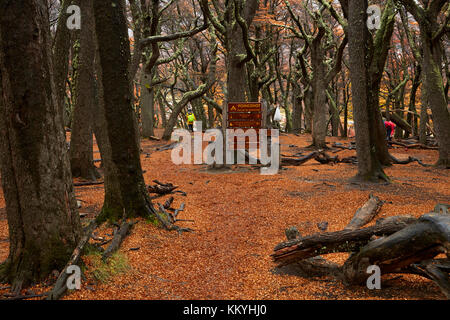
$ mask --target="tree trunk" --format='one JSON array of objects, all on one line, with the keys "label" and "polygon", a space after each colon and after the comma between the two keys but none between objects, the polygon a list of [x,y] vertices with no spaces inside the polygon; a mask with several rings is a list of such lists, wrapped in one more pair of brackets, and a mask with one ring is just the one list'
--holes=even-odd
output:
[{"label": "tree trunk", "polygon": [[94,131],[97,143],[102,159],[102,166],[104,170],[104,200],[101,212],[97,218],[97,223],[100,224],[107,219],[114,221],[118,221],[122,215],[124,209],[120,187],[118,171],[112,159],[112,151],[107,130],[107,124],[105,115],[104,98],[102,83],[102,76],[98,46],[96,42],[96,57],[95,65],[97,78],[96,85],[97,90],[96,101],[97,108],[94,113]]},{"label": "tree trunk", "polygon": [[92,3],[88,1],[81,4],[81,13],[83,18],[80,33],[80,46],[78,62],[77,75],[75,82],[76,93],[75,98],[70,146],[70,160],[72,173],[73,177],[80,177],[89,180],[95,180],[100,177],[93,162],[93,118],[95,97],[94,84],[95,33]]},{"label": "tree trunk", "polygon": [[68,6],[74,1],[70,0],[63,0],[61,4],[60,14],[59,14],[54,46],[53,51],[54,75],[54,79],[56,90],[58,108],[60,109],[60,113],[63,119],[63,124],[67,123],[66,118],[65,102],[66,92],[66,83],[68,72],[69,58],[69,54],[71,43],[71,32],[66,26],[68,17],[67,10]]},{"label": "tree trunk", "polygon": [[126,23],[124,13],[123,2],[119,0],[100,0],[94,2],[95,22],[99,48],[100,62],[102,73],[102,82],[104,94],[104,103],[108,134],[112,153],[112,159],[117,169],[124,210],[127,217],[141,216],[146,217],[154,213],[154,209],[150,201],[142,173],[140,158],[140,151],[137,143],[132,143],[137,141],[136,118],[132,105],[133,97],[127,68],[130,57],[130,49]]},{"label": "tree trunk", "polygon": [[450,167],[450,115],[444,91],[443,79],[440,70],[440,60],[435,53],[440,52],[440,47],[439,40],[436,44],[436,41],[432,42],[428,35],[429,34],[428,30],[424,30],[425,26],[421,26],[421,35],[423,46],[423,65],[424,81],[426,100],[428,102],[432,112],[433,118],[433,122],[439,147],[439,158],[436,165],[448,168]]},{"label": "tree trunk", "polygon": [[312,89],[308,87],[308,88],[305,92],[305,97],[304,102],[305,106],[304,119],[305,128],[305,132],[310,133],[312,132],[312,127],[313,107],[313,94]]},{"label": "tree trunk", "polygon": [[377,124],[376,117],[380,115],[378,111],[373,109],[374,104],[372,102],[373,95],[370,91],[368,68],[369,64],[367,60],[368,37],[370,36],[366,26],[367,16],[366,12],[367,8],[367,0],[354,0],[349,3],[349,46],[350,60],[349,64],[350,70],[350,77],[352,85],[352,92],[353,110],[355,122],[356,140],[358,163],[358,173],[356,178],[362,180],[371,180],[378,181],[379,179],[388,180],[381,166],[377,152]]},{"label": "tree trunk", "polygon": [[141,110],[142,132],[142,137],[147,138],[154,136],[154,88],[151,87],[151,83],[153,78],[154,71],[152,74],[147,74],[143,69],[141,79]]},{"label": "tree trunk", "polygon": [[292,120],[292,124],[293,128],[292,129],[293,133],[297,133],[297,134],[301,133],[301,128],[302,128],[301,124],[302,114],[302,98],[299,85],[295,85],[292,94],[292,103],[293,107]]},{"label": "tree trunk", "polygon": [[319,35],[316,36],[313,41],[311,51],[312,67],[314,71],[312,80],[313,100],[313,111],[312,132],[313,146],[321,149],[326,148],[325,140],[327,133],[327,116],[328,114],[326,102],[326,93],[327,85],[324,80],[326,76],[326,67],[324,61],[324,54],[321,42],[325,31],[323,28],[319,28]]},{"label": "tree trunk", "polygon": [[0,81],[3,85],[2,106],[0,110],[0,146],[1,174],[6,203],[6,209],[9,229],[10,251],[7,260],[0,268],[1,278],[12,283],[12,291],[18,293],[21,287],[46,278],[53,269],[61,270],[71,255],[78,242],[81,230],[72,183],[60,109],[57,105],[53,80],[47,5],[45,1],[28,0],[30,1],[1,1],[2,13],[0,17],[0,55]]}]

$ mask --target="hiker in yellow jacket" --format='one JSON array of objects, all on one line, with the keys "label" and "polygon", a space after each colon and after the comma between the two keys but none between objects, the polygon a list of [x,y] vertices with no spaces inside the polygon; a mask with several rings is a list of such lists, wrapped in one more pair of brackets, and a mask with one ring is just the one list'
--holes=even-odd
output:
[{"label": "hiker in yellow jacket", "polygon": [[195,115],[193,113],[191,109],[188,109],[187,118],[187,120],[189,131],[193,132],[193,125],[194,121],[196,121]]}]

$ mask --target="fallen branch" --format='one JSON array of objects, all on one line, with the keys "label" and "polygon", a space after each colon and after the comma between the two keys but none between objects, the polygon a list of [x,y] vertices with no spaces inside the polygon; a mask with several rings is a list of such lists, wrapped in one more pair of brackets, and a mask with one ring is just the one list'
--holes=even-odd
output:
[{"label": "fallen branch", "polygon": [[374,219],[374,218],[379,212],[384,202],[382,201],[371,193],[369,196],[369,200],[360,208],[356,212],[352,219],[344,229],[345,230],[356,230],[362,227],[367,224]]},{"label": "fallen branch", "polygon": [[161,211],[159,212],[155,211],[155,214],[157,218],[161,223],[163,227],[170,231],[175,230],[179,232],[179,233],[184,232],[189,232],[193,231],[192,229],[188,228],[182,228],[174,224],[175,220],[175,219],[172,214],[166,211],[162,205],[158,203],[159,208]]},{"label": "fallen branch", "polygon": [[390,155],[392,160],[394,164],[408,164],[415,161],[422,166],[427,167],[432,167],[433,165],[423,163],[421,160],[411,156],[408,157],[408,159],[402,160],[397,159],[397,158],[392,155]]},{"label": "fallen branch", "polygon": [[135,224],[125,221],[121,224],[121,226],[120,227],[114,235],[114,236],[111,243],[107,248],[102,255],[102,260],[105,261],[116,251],[118,250],[121,244],[125,238],[129,233],[131,229],[131,227]]},{"label": "fallen branch", "polygon": [[410,216],[398,216],[390,219],[380,219],[376,225],[362,229],[356,230],[344,230],[333,232],[326,232],[314,235],[307,236],[278,244],[274,250],[275,252],[271,255],[274,261],[281,265],[285,265],[299,261],[308,258],[329,253],[344,252],[350,252],[359,251],[359,249],[369,243],[373,236],[380,236],[393,234],[418,220]]},{"label": "fallen branch", "polygon": [[396,141],[389,141],[390,144],[395,145],[396,145],[408,148],[425,149],[434,150],[438,150],[438,147],[428,146],[418,143],[408,144]]}]

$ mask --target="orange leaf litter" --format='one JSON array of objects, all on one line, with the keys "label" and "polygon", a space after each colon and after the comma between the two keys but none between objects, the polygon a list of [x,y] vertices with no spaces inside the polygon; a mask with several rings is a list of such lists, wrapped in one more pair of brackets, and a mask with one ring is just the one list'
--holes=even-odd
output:
[{"label": "orange leaf litter", "polygon": [[[393,166],[384,170],[394,181],[389,185],[355,185],[348,181],[356,172],[356,166],[349,164],[322,165],[313,160],[297,167],[289,167],[272,176],[259,175],[259,170],[248,166],[233,166],[233,171],[212,173],[205,171],[206,165],[175,165],[170,161],[171,150],[155,151],[156,147],[167,144],[163,142],[142,140],[142,163],[146,184],[153,184],[152,179],[172,183],[187,193],[186,197],[175,193],[172,207],[177,208],[184,202],[187,208],[177,218],[194,220],[194,222],[180,221],[176,225],[194,228],[194,233],[168,232],[143,220],[138,222],[119,250],[127,257],[130,269],[102,283],[88,277],[83,281],[81,290],[73,291],[63,299],[258,299],[444,299],[438,288],[432,281],[413,275],[387,275],[382,277],[382,290],[372,290],[356,286],[348,287],[331,277],[308,279],[297,276],[273,274],[274,265],[270,257],[275,245],[285,240],[284,229],[296,225],[302,235],[319,232],[316,226],[318,222],[329,221],[328,231],[339,231],[349,222],[355,212],[368,198],[370,191],[386,201],[378,217],[407,214],[417,217],[432,210],[436,203],[450,203],[449,171],[423,167],[416,163]],[[103,198],[103,185],[75,187],[77,198],[83,201],[80,211],[92,217],[101,209]],[[311,143],[311,136],[281,135],[281,154],[296,154]],[[8,254],[8,235],[4,198],[0,188],[0,261],[4,261]],[[390,149],[398,157],[403,158],[412,155],[427,163],[434,163],[437,159],[437,150]],[[49,284],[37,284],[23,293],[40,293],[50,290]],[[325,256],[332,261],[343,264],[348,254],[333,254]],[[113,233],[111,227],[103,226],[96,231],[99,236]],[[350,143],[349,139],[328,137],[329,142]],[[339,157],[355,155],[355,151],[345,150],[338,153]],[[153,201],[163,203],[170,196],[164,196]],[[98,148],[95,148],[94,158],[99,158]]]}]

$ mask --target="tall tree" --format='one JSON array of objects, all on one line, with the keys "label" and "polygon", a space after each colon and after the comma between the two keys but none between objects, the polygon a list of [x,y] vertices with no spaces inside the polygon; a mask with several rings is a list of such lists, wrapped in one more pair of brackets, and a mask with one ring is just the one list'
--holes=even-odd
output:
[{"label": "tall tree", "polygon": [[69,52],[74,32],[69,29],[66,25],[69,15],[67,12],[67,7],[76,2],[73,0],[63,0],[61,3],[54,43],[53,50],[54,79],[57,97],[57,102],[60,109],[60,113],[63,117],[65,125],[67,116],[65,108],[66,84],[68,72],[69,58]]},{"label": "tall tree", "polygon": [[377,129],[377,122],[373,119],[376,115],[376,111],[372,102],[373,96],[371,92],[371,79],[369,70],[371,63],[367,50],[369,46],[369,37],[371,37],[366,25],[367,17],[366,13],[368,5],[367,0],[350,0],[348,10],[349,14],[348,23],[349,50],[350,58],[349,64],[351,84],[353,111],[355,123],[356,142],[358,162],[358,173],[356,178],[362,180],[368,180],[377,181],[380,179],[389,180],[383,170],[377,154],[378,150],[376,133]]},{"label": "tall tree", "polygon": [[11,1],[1,0],[0,8],[0,80],[2,84],[0,108],[0,145],[1,175],[6,204],[10,241],[10,251],[7,260],[0,268],[0,280],[5,280],[12,283],[12,291],[18,293],[22,287],[34,282],[43,280],[54,269],[60,270],[66,263],[78,242],[81,228],[71,178],[61,115],[56,102],[55,88],[52,77],[52,67],[47,5],[47,0],[25,0]]},{"label": "tall tree", "polygon": [[[436,165],[448,168],[450,165],[450,114],[448,107],[443,78],[441,71],[442,59],[442,53],[441,46],[442,36],[449,31],[448,23],[450,16],[450,6],[446,0],[433,0],[427,1],[423,7],[413,0],[396,0],[404,5],[407,10],[412,14],[414,18],[419,24],[422,47],[422,70],[424,79],[425,99],[432,112],[433,118],[433,122],[439,147],[439,158]],[[447,7],[443,24],[439,24],[438,17],[445,4]]]},{"label": "tall tree", "polygon": [[[124,210],[127,217],[140,216],[147,217],[155,212],[149,198],[143,176],[138,145],[133,142],[137,140],[136,124],[132,102],[133,98],[128,69],[130,58],[130,46],[126,21],[124,14],[124,3],[120,0],[99,0],[94,2],[94,12],[99,51],[102,79],[104,105],[108,136],[111,146],[112,160],[117,170]],[[114,217],[121,217],[122,213],[104,211],[104,214]]]},{"label": "tall tree", "polygon": [[70,159],[72,174],[75,177],[81,177],[88,180],[95,180],[100,177],[94,164],[93,159],[93,115],[95,107],[94,72],[95,44],[95,28],[92,2],[84,0],[81,4],[81,29],[79,33],[79,53],[77,61],[77,68],[75,80],[75,101],[74,105],[70,149]]}]

